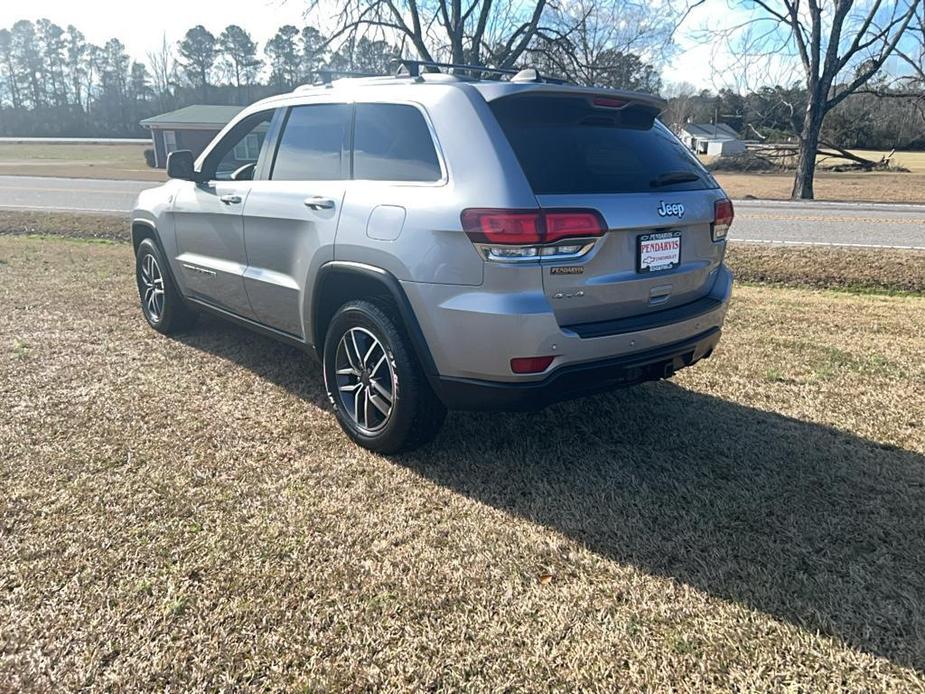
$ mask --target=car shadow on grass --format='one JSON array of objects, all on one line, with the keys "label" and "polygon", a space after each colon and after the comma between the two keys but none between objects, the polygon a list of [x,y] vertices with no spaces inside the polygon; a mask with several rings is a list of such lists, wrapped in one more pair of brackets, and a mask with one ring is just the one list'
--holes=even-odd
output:
[{"label": "car shadow on grass", "polygon": [[[925,672],[925,456],[819,425],[767,412],[663,382],[557,405],[535,414],[451,413],[440,437],[428,447],[393,460],[450,490],[565,534],[602,556],[686,583],[712,595],[747,606],[811,631],[828,634],[856,648]],[[324,404],[320,371],[307,367],[304,355],[238,329],[225,326],[210,337],[199,331],[188,343],[233,360],[306,399]]]}]

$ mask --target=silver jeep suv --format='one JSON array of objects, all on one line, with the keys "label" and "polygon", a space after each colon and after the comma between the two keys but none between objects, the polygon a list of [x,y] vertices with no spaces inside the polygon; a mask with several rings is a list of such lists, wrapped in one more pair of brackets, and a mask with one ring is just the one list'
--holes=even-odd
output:
[{"label": "silver jeep suv", "polygon": [[723,261],[733,207],[711,175],[656,117],[665,104],[651,95],[569,85],[542,77],[534,69],[487,80],[484,67],[469,78],[458,65],[450,75],[439,64],[406,62],[397,76],[334,80],[261,101],[241,111],[194,162],[190,151],[174,151],[168,158],[169,183],[140,194],[132,220],[137,282],[145,318],[158,332],[169,333],[188,327],[199,311],[208,311],[314,353],[321,359],[327,392],[340,425],[358,444],[386,454],[408,449],[435,437],[448,409],[532,410],[559,400],[661,378],[710,355],[718,343],[733,280]]}]

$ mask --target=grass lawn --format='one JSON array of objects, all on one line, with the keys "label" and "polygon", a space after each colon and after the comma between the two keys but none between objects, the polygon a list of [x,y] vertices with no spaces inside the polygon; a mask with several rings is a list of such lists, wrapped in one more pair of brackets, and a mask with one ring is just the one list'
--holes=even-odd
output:
[{"label": "grass lawn", "polygon": [[70,144],[32,143],[28,144],[0,143],[0,175],[21,175],[161,181],[166,179],[165,171],[148,168],[143,153],[147,146],[132,144]]},{"label": "grass lawn", "polygon": [[387,460],[347,443],[326,404],[318,369],[300,352],[211,319],[176,340],[147,329],[136,306],[130,249],[124,244],[0,236],[0,634],[0,682],[12,689],[140,688],[467,689],[922,690],[925,675],[925,298],[739,285],[723,341],[715,357],[666,382],[560,405],[532,415],[452,414],[437,442],[416,453]]},{"label": "grass lawn", "polygon": [[[925,152],[898,152],[893,155],[893,162],[908,169],[909,173],[871,172],[841,172],[817,171],[814,186],[817,200],[901,203],[925,203]],[[793,172],[779,173],[751,173],[715,172],[715,177],[732,198],[789,199],[793,181]],[[888,151],[852,150],[858,155],[875,160],[887,155]],[[820,158],[827,166],[849,162],[838,158]]]},{"label": "grass lawn", "polygon": [[[814,184],[816,200],[893,203],[925,203],[925,173],[897,173],[875,172],[864,173],[848,172],[817,172]],[[717,172],[713,175],[732,198],[789,199],[793,181],[793,173],[741,173]]]}]

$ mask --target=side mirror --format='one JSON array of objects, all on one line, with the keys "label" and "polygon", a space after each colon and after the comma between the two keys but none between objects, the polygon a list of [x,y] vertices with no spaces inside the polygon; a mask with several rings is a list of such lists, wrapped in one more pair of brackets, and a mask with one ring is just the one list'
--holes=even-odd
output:
[{"label": "side mirror", "polygon": [[178,150],[168,154],[167,163],[167,173],[169,178],[193,181],[196,180],[193,153],[189,150]]}]

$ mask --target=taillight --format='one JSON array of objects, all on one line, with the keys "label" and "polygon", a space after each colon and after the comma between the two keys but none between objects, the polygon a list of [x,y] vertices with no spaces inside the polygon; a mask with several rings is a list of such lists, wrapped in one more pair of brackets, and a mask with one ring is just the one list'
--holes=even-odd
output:
[{"label": "taillight", "polygon": [[544,242],[541,230],[542,218],[538,212],[482,209],[468,209],[462,212],[463,227],[471,239],[476,242],[507,245],[538,244]]},{"label": "taillight", "polygon": [[734,212],[733,203],[727,199],[717,200],[714,204],[714,221],[712,227],[712,237],[714,241],[724,240],[734,219]]},{"label": "taillight", "polygon": [[550,211],[545,214],[546,243],[568,238],[600,236],[605,231],[598,215],[592,212],[576,211]]},{"label": "taillight", "polygon": [[[603,220],[598,213],[592,210],[524,210],[482,209],[465,209],[461,216],[463,228],[471,240],[484,252],[486,259],[504,261],[580,255],[590,249],[596,237],[600,237],[606,230]],[[573,243],[561,243],[570,239]]]}]

